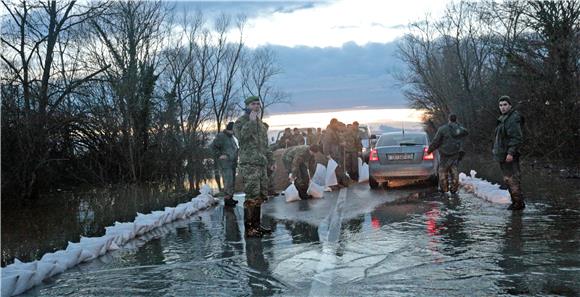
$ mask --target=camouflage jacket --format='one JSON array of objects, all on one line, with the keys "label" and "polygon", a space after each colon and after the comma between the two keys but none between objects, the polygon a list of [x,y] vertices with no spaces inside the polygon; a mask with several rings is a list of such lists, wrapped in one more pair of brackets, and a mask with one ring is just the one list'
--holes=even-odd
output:
[{"label": "camouflage jacket", "polygon": [[507,154],[511,154],[513,156],[519,156],[520,152],[520,147],[523,141],[523,138],[521,126],[523,119],[517,111],[513,110],[498,118],[495,133],[494,143],[492,151],[495,160],[501,162],[505,161]]},{"label": "camouflage jacket", "polygon": [[[225,163],[222,165],[228,164],[232,164],[232,165],[237,163],[238,155],[238,147],[232,134],[231,136],[230,136],[223,132],[219,132],[214,140],[211,145],[211,147],[214,159],[220,164]],[[221,160],[218,158],[222,155],[226,155],[228,157],[227,160]]]},{"label": "camouflage jacket", "polygon": [[284,133],[277,143],[277,148],[285,148],[289,147],[293,145],[293,141],[292,134],[288,134]]},{"label": "camouflage jacket", "polygon": [[446,156],[452,156],[457,154],[463,150],[463,138],[468,135],[468,131],[464,127],[459,124],[455,123],[449,123],[440,127],[437,132],[429,147],[429,151],[433,151],[438,149],[441,155]]},{"label": "camouflage jacket", "polygon": [[334,127],[330,125],[328,125],[326,129],[322,140],[323,150],[325,155],[330,155],[334,158],[337,158],[339,154],[339,147],[340,139],[338,130]]},{"label": "camouflage jacket", "polygon": [[246,165],[269,166],[273,165],[273,158],[272,153],[268,146],[268,137],[267,135],[268,125],[259,119],[255,121],[250,121],[248,113],[238,118],[234,125],[234,133],[239,141],[239,161],[240,165]]},{"label": "camouflage jacket", "polygon": [[307,144],[310,145],[314,144],[318,144],[318,139],[316,134],[312,133],[308,134],[307,133],[306,139],[307,137]]},{"label": "camouflage jacket", "polygon": [[309,145],[298,145],[300,146],[295,146],[287,149],[284,153],[283,157],[283,161],[286,166],[290,166],[292,168],[287,168],[291,172],[294,177],[297,177],[300,173],[300,165],[304,164],[307,168],[311,168],[312,163],[314,162],[314,158],[312,156],[309,152]]},{"label": "camouflage jacket", "polygon": [[345,150],[348,152],[361,152],[362,150],[362,145],[361,140],[359,136],[358,129],[352,128],[346,131],[345,135],[346,141],[346,145]]},{"label": "camouflage jacket", "polygon": [[299,134],[294,134],[292,137],[294,146],[303,145],[305,144],[304,137],[301,133]]}]

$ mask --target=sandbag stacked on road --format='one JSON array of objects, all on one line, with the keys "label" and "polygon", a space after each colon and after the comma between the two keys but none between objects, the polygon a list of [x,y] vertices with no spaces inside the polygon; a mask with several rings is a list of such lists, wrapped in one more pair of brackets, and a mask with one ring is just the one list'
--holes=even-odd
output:
[{"label": "sandbag stacked on road", "polygon": [[118,249],[125,244],[139,236],[155,232],[165,225],[174,221],[185,218],[200,210],[217,203],[216,199],[212,197],[210,186],[204,185],[201,190],[201,194],[194,198],[189,202],[180,204],[175,207],[167,207],[162,211],[155,211],[149,214],[138,213],[134,222],[125,223],[115,222],[114,226],[106,227],[105,235],[100,237],[81,237],[80,242],[76,243],[69,242],[67,248],[53,253],[48,253],[42,256],[41,260],[25,263],[15,259],[14,263],[1,269],[1,296],[6,297],[20,294],[33,287],[42,283],[44,279],[51,277],[84,262],[90,261],[107,253]]},{"label": "sandbag stacked on road", "polygon": [[493,203],[507,204],[511,203],[511,200],[509,192],[505,190],[501,190],[497,184],[494,184],[476,177],[477,172],[474,170],[470,170],[470,176],[468,176],[464,173],[459,173],[459,180],[460,184],[467,192],[471,193],[480,198]]},{"label": "sandbag stacked on road", "polygon": [[329,188],[332,186],[338,185],[338,182],[335,170],[338,166],[338,164],[335,160],[331,159],[328,162],[326,170],[325,187]]},{"label": "sandbag stacked on road", "polygon": [[369,167],[367,163],[363,163],[362,159],[360,158],[358,158],[358,169],[359,177],[358,182],[364,182],[369,180]]}]

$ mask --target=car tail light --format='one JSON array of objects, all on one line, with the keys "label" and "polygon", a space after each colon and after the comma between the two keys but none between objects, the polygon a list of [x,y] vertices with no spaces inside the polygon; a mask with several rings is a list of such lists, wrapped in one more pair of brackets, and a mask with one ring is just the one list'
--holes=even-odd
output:
[{"label": "car tail light", "polygon": [[423,160],[434,160],[434,154],[432,152],[428,154],[427,151],[428,151],[428,147],[424,147],[424,151]]},{"label": "car tail light", "polygon": [[369,159],[369,161],[379,161],[379,160],[378,156],[377,151],[376,149],[372,149],[370,152]]}]

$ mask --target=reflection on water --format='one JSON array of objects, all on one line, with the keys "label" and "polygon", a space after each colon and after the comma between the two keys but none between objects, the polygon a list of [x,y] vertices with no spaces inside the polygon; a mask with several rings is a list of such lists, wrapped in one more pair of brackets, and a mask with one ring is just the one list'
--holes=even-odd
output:
[{"label": "reflection on water", "polygon": [[23,209],[17,209],[7,206],[2,206],[2,232],[1,236],[2,244],[2,266],[12,263],[14,257],[24,261],[30,261],[38,259],[45,253],[66,248],[67,242],[78,242],[81,236],[103,236],[105,231],[104,227],[113,225],[115,221],[124,222],[133,221],[137,212],[146,213],[156,210],[162,209],[166,206],[173,206],[190,199],[192,195],[181,193],[175,193],[174,189],[160,186],[128,186],[115,188],[93,189],[85,192],[71,193],[63,193],[45,197],[36,204]]},{"label": "reflection on water", "polygon": [[[506,211],[505,206],[487,203],[467,193],[461,193],[458,198],[442,199],[429,187],[422,185],[370,192],[367,185],[355,185],[348,188],[347,197],[341,201],[336,193],[330,193],[323,199],[286,203],[283,197],[275,198],[264,205],[264,224],[273,228],[273,234],[262,239],[244,239],[243,207],[228,209],[218,206],[166,227],[165,236],[158,236],[135,249],[118,251],[77,267],[28,292],[25,296],[56,296],[71,295],[94,296],[270,296],[275,295],[378,296],[462,296],[541,295],[578,296],[580,292],[580,231],[580,210],[572,200],[580,194],[580,189],[572,187],[565,191],[554,184],[550,187],[546,181],[538,181],[538,186],[529,188],[530,202],[525,212],[519,214]],[[105,213],[97,207],[91,206],[92,213],[78,203],[73,206],[71,222],[81,217],[95,222]]]}]

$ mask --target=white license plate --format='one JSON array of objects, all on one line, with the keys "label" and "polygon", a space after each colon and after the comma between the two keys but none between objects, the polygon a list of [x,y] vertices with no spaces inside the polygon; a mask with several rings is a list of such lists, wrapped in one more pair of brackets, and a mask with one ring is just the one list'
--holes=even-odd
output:
[{"label": "white license plate", "polygon": [[400,160],[410,160],[414,159],[414,154],[412,153],[401,153],[399,154],[387,154],[387,158],[389,161]]}]

